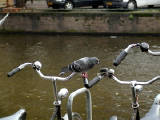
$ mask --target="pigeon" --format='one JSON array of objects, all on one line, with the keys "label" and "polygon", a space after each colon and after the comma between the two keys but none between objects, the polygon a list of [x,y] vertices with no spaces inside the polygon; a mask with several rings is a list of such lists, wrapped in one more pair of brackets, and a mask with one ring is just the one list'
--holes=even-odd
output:
[{"label": "pigeon", "polygon": [[0,25],[2,25],[5,21],[9,15],[9,13],[7,13],[0,21]]},{"label": "pigeon", "polygon": [[160,120],[160,94],[158,94],[155,98],[155,99],[148,113],[146,113],[146,115],[140,120]]},{"label": "pigeon", "polygon": [[61,71],[62,72],[58,75],[62,75],[68,72],[86,72],[90,69],[94,67],[94,65],[99,64],[99,59],[96,57],[85,57],[83,58],[82,58],[73,62],[67,66],[62,68]]}]

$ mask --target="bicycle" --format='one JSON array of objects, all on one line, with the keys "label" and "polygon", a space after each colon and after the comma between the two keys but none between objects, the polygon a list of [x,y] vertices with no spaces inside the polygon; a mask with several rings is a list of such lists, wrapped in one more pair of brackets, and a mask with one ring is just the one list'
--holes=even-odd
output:
[{"label": "bicycle", "polygon": [[77,90],[71,93],[68,99],[67,106],[67,111],[69,120],[73,120],[72,113],[73,113],[72,111],[73,101],[75,97],[83,93],[87,94],[86,95],[86,106],[87,116],[87,120],[92,120],[92,101],[90,89],[91,88],[96,84],[102,79],[104,78],[105,75],[106,77],[106,72],[104,72],[103,68],[102,70],[101,68],[100,73],[98,73],[96,77],[95,77],[91,80],[89,82],[88,78],[88,74],[85,72],[86,73],[82,73],[83,83],[84,83],[84,87]]},{"label": "bicycle", "polygon": [[[114,70],[112,69],[105,68],[107,69],[102,69],[107,73],[107,77],[111,79],[112,79],[120,84],[129,85],[131,86],[132,98],[132,108],[133,112],[132,113],[131,120],[140,120],[139,107],[138,98],[139,94],[143,89],[143,85],[147,85],[151,84],[156,81],[159,80],[160,80],[160,76],[157,76],[146,82],[139,82],[135,80],[131,81],[122,81],[117,78],[114,74]],[[155,99],[155,100],[153,104],[157,105],[158,107],[159,109],[159,106],[158,106],[160,101],[160,94],[158,94]],[[159,120],[160,116],[160,113],[158,116],[158,119],[153,119],[155,120]],[[156,112],[152,114],[152,116],[156,116]],[[146,119],[147,120],[149,119],[143,118],[141,119],[144,120]],[[116,120],[117,120],[117,118],[113,119]],[[148,117],[150,117],[149,115]]]},{"label": "bicycle", "polygon": [[[40,71],[42,67],[42,64],[38,61],[37,61],[33,63],[26,63],[22,64],[8,73],[8,77],[14,76],[13,75],[26,67],[26,66],[30,66],[37,72],[40,77],[46,80],[51,80],[53,85],[53,89],[55,100],[53,103],[54,103],[55,108],[51,118],[51,120],[68,120],[68,116],[67,113],[66,113],[63,118],[61,114],[61,109],[62,99],[66,98],[67,97],[69,93],[67,89],[65,88],[60,89],[58,93],[57,88],[56,81],[66,81],[72,78],[76,73],[77,72],[72,72],[69,76],[65,77],[51,76],[42,75],[44,74]],[[73,111],[72,116],[75,120],[81,120],[81,115],[80,117],[79,113],[74,112]]]},{"label": "bicycle", "polygon": [[[140,43],[132,44],[129,45],[123,50],[122,51],[120,54],[120,55],[117,56],[113,63],[114,66],[118,66],[121,62],[122,61],[123,61],[129,52],[130,49],[135,47],[139,47],[141,51],[141,52],[145,52],[151,55],[155,56],[159,56],[160,54],[160,52],[154,52],[149,49],[149,44],[144,42]],[[158,102],[160,98],[158,97],[160,95],[157,95],[156,99],[155,97],[155,102],[157,100]],[[139,115],[139,111],[137,115],[136,113],[135,116],[140,116]],[[139,120],[139,118],[139,117],[136,119],[137,120],[138,119]]]}]

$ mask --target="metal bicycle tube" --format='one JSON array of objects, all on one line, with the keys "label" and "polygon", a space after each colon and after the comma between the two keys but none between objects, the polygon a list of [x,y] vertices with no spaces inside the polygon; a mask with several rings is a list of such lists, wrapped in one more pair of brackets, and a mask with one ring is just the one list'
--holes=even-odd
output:
[{"label": "metal bicycle tube", "polygon": [[90,90],[84,87],[85,88],[81,88],[71,93],[68,99],[67,106],[67,111],[69,120],[72,120],[72,109],[73,99],[80,94],[85,93],[86,93],[86,106],[87,116],[87,120],[92,120],[92,106],[91,95]]},{"label": "metal bicycle tube", "polygon": [[132,100],[133,104],[133,108],[135,104],[136,105],[137,105],[136,100],[136,99],[135,86],[133,85],[131,85],[132,94],[132,98],[133,102]]},{"label": "metal bicycle tube", "polygon": [[56,116],[58,120],[61,120],[61,106],[60,105],[56,105],[54,111],[52,115],[51,120],[55,120]]},{"label": "metal bicycle tube", "polygon": [[58,96],[56,84],[56,81],[52,81],[53,83],[53,92],[55,97],[55,101],[56,103],[54,104],[58,104]]},{"label": "metal bicycle tube", "polygon": [[137,104],[136,93],[135,89],[135,85],[133,84],[131,84],[132,96],[132,101],[133,99],[132,103],[133,101],[132,106],[133,110],[131,118],[131,120],[140,120],[139,112],[139,108],[138,110],[139,106]]},{"label": "metal bicycle tube", "polygon": [[61,120],[61,106],[59,105],[55,106],[58,108],[57,115],[58,120]]},{"label": "metal bicycle tube", "polygon": [[[56,81],[52,81],[53,83],[53,90],[55,98],[55,102],[54,103],[56,111],[55,115],[56,114],[55,118],[56,116],[58,120],[61,120],[61,103],[58,99],[57,87],[56,86]],[[53,118],[53,120],[54,120],[54,119]]]},{"label": "metal bicycle tube", "polygon": [[139,111],[139,110],[140,109],[136,108],[137,109],[133,108],[132,117],[131,115],[131,120],[140,120]]}]

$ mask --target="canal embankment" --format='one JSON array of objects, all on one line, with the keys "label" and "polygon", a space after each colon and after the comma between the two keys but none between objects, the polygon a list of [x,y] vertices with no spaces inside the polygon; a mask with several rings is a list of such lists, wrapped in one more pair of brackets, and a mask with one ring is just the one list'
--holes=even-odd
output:
[{"label": "canal embankment", "polygon": [[[98,34],[160,34],[160,9],[131,11],[118,10],[120,11],[115,10],[97,9],[98,10],[92,9],[86,9],[64,10],[59,10],[43,9],[37,10],[39,9],[30,9],[26,10],[26,9],[15,13],[11,13],[8,18],[6,22],[0,27],[0,32],[2,33],[13,32],[17,32],[44,33],[78,33],[93,34],[91,33]],[[0,14],[0,18],[1,18],[5,15],[2,11]]]}]

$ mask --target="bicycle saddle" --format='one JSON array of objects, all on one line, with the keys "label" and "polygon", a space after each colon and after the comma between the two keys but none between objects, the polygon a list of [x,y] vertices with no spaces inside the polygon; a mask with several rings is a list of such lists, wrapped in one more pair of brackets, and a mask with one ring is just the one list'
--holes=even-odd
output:
[{"label": "bicycle saddle", "polygon": [[21,109],[15,113],[11,115],[6,117],[0,118],[0,120],[26,120],[26,110],[25,109]]}]

